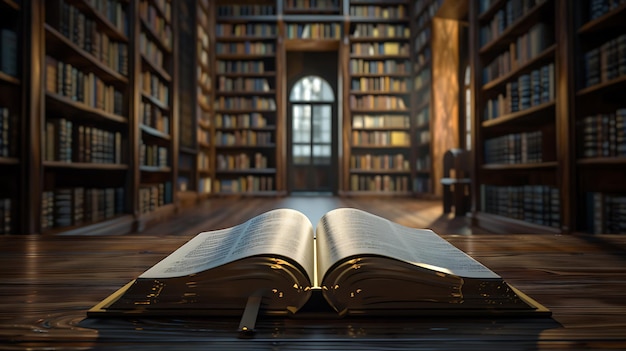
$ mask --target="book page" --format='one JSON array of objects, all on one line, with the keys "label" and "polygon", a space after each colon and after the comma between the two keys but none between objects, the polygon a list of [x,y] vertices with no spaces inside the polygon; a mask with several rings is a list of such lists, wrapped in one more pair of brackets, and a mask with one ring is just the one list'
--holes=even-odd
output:
[{"label": "book page", "polygon": [[179,277],[201,272],[243,258],[258,255],[279,255],[293,259],[304,268],[311,282],[313,281],[313,244],[313,228],[309,219],[298,211],[287,209],[280,209],[267,212],[234,227],[213,231],[200,233],[167,257],[142,274],[139,278],[162,278]]},{"label": "book page", "polygon": [[345,208],[331,211],[324,216],[317,225],[316,236],[318,271],[320,283],[324,273],[334,264],[342,259],[352,256],[373,255],[380,255],[404,261],[424,268],[469,278],[499,278],[499,276],[430,230],[409,228],[360,210]]}]

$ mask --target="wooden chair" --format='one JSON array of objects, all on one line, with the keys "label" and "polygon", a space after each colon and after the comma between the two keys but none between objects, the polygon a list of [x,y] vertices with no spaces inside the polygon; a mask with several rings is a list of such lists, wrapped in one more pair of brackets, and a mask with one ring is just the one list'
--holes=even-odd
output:
[{"label": "wooden chair", "polygon": [[455,216],[465,216],[470,209],[471,205],[471,193],[470,154],[467,150],[457,149],[451,149],[445,152],[443,160],[443,177],[440,181],[443,187],[443,213],[450,213],[454,207]]}]

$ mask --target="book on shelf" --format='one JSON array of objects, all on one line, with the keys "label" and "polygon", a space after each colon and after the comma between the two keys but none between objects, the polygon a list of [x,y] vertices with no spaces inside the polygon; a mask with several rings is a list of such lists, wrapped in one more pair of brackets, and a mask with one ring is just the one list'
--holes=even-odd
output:
[{"label": "book on shelf", "polygon": [[12,228],[12,202],[10,198],[2,198],[0,201],[0,234],[11,234],[13,229]]},{"label": "book on shelf", "polygon": [[10,76],[14,77],[18,77],[18,40],[17,33],[11,29],[3,28],[0,31],[0,48],[2,48],[0,55],[0,71]]},{"label": "book on shelf", "polygon": [[237,226],[198,234],[178,249],[88,311],[88,316],[177,315],[240,315],[252,300],[265,315],[306,317],[305,307],[310,300],[321,303],[316,312],[327,316],[424,315],[548,315],[549,310],[510,285],[500,276],[454,246],[431,230],[406,227],[364,211],[350,208],[341,208],[326,213],[319,221],[315,230],[307,217],[294,209],[278,209],[261,214]]},{"label": "book on shelf", "polygon": [[587,51],[583,54],[584,86],[587,87],[610,81],[619,77],[626,75],[626,34],[622,34],[614,38],[607,41],[598,46]]},{"label": "book on shelf", "polygon": [[622,234],[626,233],[626,194],[622,193],[587,192],[586,196],[587,220],[587,231],[592,234]]}]

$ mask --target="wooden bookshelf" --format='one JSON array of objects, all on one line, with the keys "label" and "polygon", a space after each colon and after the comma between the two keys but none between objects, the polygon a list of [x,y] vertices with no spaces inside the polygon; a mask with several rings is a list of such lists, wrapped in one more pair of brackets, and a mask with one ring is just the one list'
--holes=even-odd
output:
[{"label": "wooden bookshelf", "polygon": [[560,48],[556,44],[556,38],[563,33],[558,23],[564,20],[565,11],[560,12],[562,4],[558,1],[544,1],[524,2],[516,0],[479,1],[470,9],[471,37],[479,51],[473,54],[473,65],[475,100],[474,142],[475,180],[473,189],[474,197],[474,224],[496,231],[549,232],[561,232],[566,226],[567,211],[562,204],[566,201],[568,190],[562,180],[568,165],[567,155],[562,152],[562,147],[568,145],[567,128],[567,96],[558,82],[563,79]]},{"label": "wooden bookshelf", "polygon": [[[33,116],[41,120],[34,125],[41,125],[41,134],[37,146],[44,150],[40,160],[34,160],[42,175],[40,182],[43,186],[36,210],[31,213],[39,219],[28,221],[40,224],[33,230],[43,233],[54,233],[70,230],[77,233],[93,232],[94,228],[119,228],[120,217],[132,217],[132,201],[128,200],[132,175],[128,153],[130,130],[130,95],[133,89],[130,83],[130,46],[128,4],[124,1],[111,0],[109,12],[92,2],[55,0],[45,2],[45,20],[31,25],[42,28],[45,51],[41,63],[44,74],[40,84],[43,91],[44,114]],[[40,4],[33,4],[35,11],[40,10]]]},{"label": "wooden bookshelf", "polygon": [[348,80],[345,85],[348,90],[348,100],[344,105],[344,134],[348,137],[344,144],[344,176],[342,193],[350,195],[363,194],[410,194],[412,190],[410,178],[412,170],[411,153],[411,113],[410,26],[410,6],[408,1],[390,1],[383,4],[360,1],[350,1],[348,11],[350,17],[348,34],[349,44]]},{"label": "wooden bookshelf", "polygon": [[177,8],[170,0],[140,0],[134,4],[136,17],[131,22],[134,26],[134,35],[133,42],[137,43],[133,58],[134,62],[135,102],[136,114],[134,133],[138,168],[135,175],[137,227],[142,228],[165,214],[172,213],[175,209],[175,198],[179,151],[177,87],[178,80],[176,46],[178,42],[176,22]]},{"label": "wooden bookshelf", "polygon": [[626,188],[621,180],[626,176],[626,139],[623,134],[626,129],[626,104],[623,98],[623,92],[626,87],[626,30],[623,26],[623,19],[626,12],[626,1],[616,2],[589,0],[576,3],[573,10],[572,47],[570,64],[575,68],[573,78],[573,112],[571,118],[573,140],[570,152],[574,155],[573,178],[576,189],[571,195],[573,205],[571,211],[574,219],[571,224],[574,231],[594,234],[601,233],[626,233],[624,222],[626,197]]},{"label": "wooden bookshelf", "polygon": [[25,126],[24,123],[26,111],[22,97],[26,86],[23,63],[21,64],[24,54],[26,37],[25,28],[26,11],[20,4],[10,0],[2,0],[0,4],[0,45],[2,49],[0,53],[0,185],[0,228],[0,235],[19,233],[23,227],[22,218],[24,205],[22,199],[26,185],[24,181],[24,152],[22,130]]},{"label": "wooden bookshelf", "polygon": [[277,7],[274,1],[255,2],[217,1],[216,6],[215,41],[215,80],[213,121],[214,131],[212,138],[215,148],[215,177],[211,189],[216,195],[235,194],[255,195],[264,194],[275,194],[279,188],[277,170],[278,155],[277,134],[278,119],[277,94],[277,46],[278,42]]}]

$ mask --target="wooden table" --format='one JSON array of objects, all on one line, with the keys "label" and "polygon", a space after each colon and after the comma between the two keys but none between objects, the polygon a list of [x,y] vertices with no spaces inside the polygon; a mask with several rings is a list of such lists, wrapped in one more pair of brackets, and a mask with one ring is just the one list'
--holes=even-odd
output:
[{"label": "wooden table", "polygon": [[152,349],[285,350],[463,349],[478,350],[581,349],[626,349],[626,236],[487,235],[443,236],[501,275],[509,282],[552,310],[552,318],[442,318],[305,320],[260,318],[254,339],[238,339],[238,319],[98,319],[86,319],[86,310],[141,273],[190,238],[177,236],[119,236],[97,237],[47,236],[0,236],[0,349],[63,349],[148,350]]}]

